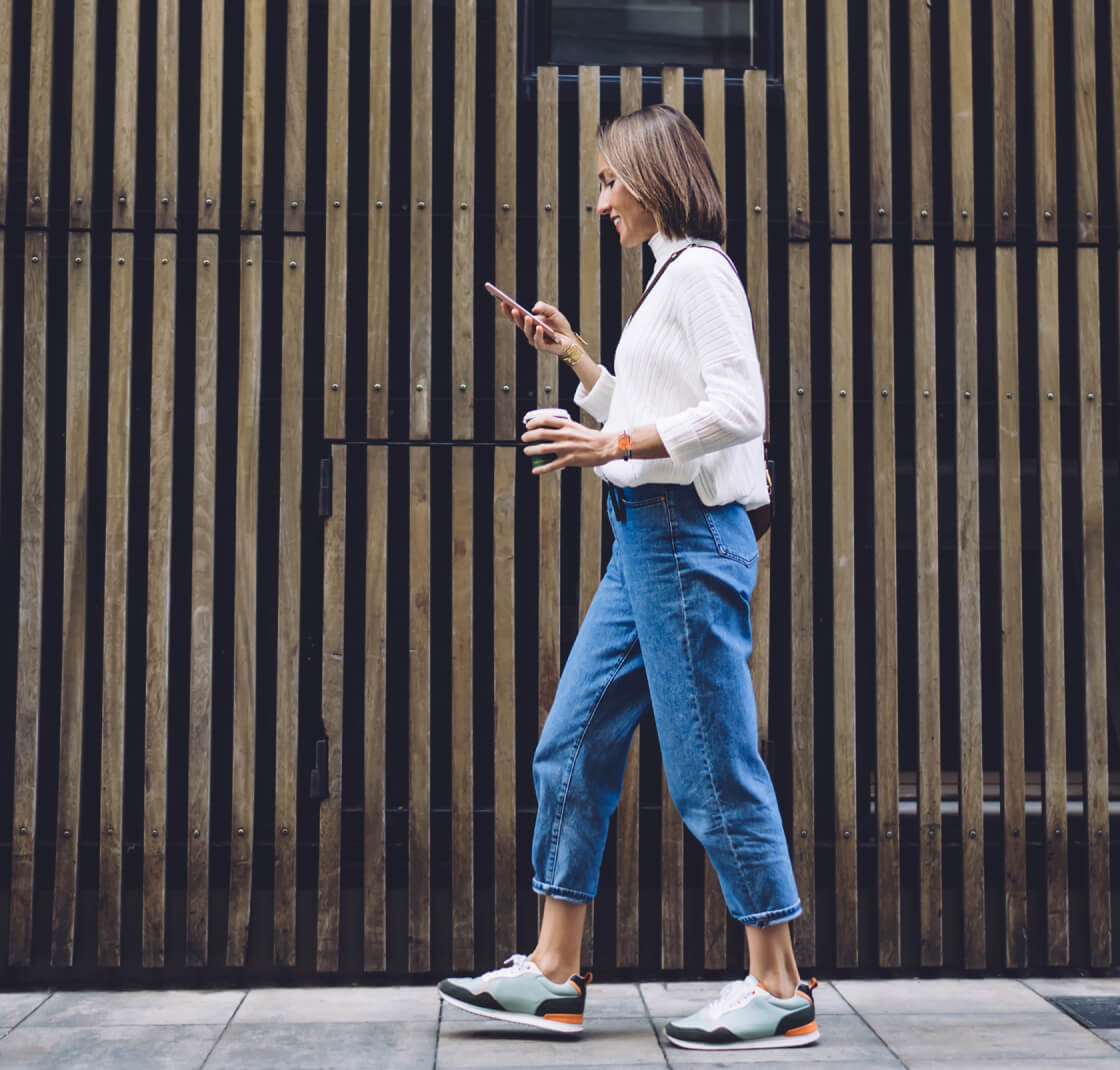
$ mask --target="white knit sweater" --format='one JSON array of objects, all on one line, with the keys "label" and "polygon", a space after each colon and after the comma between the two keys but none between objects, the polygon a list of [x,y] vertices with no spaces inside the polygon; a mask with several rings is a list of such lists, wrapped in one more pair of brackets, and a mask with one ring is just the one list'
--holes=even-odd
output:
[{"label": "white knit sweater", "polygon": [[[747,295],[730,263],[720,253],[694,247],[685,251],[666,271],[626,326],[616,349],[614,375],[604,368],[591,392],[579,386],[574,401],[612,432],[654,423],[670,457],[661,459],[613,461],[594,469],[601,478],[620,487],[653,483],[694,484],[702,502],[710,507],[738,501],[749,509],[768,502],[762,440],[765,425],[764,392]],[[657,233],[648,241],[659,271],[666,259],[690,240],[671,240]],[[699,242],[719,250],[717,242]]]}]

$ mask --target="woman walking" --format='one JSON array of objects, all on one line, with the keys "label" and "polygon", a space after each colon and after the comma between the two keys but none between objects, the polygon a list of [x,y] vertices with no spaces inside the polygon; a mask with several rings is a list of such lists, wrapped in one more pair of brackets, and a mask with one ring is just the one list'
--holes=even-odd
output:
[{"label": "woman walking", "polygon": [[746,927],[751,974],[726,986],[714,1003],[667,1026],[667,1036],[679,1046],[710,1049],[796,1046],[818,1040],[812,986],[800,980],[787,925],[801,910],[773,786],[758,751],[756,713],[748,662],[751,646],[750,604],[759,553],[747,511],[770,502],[763,454],[764,394],[748,304],[736,271],[721,249],[726,227],[724,204],[704,142],[690,119],[668,105],[653,105],[605,124],[599,129],[599,213],[609,217],[624,248],[648,242],[657,262],[654,274],[617,345],[613,375],[591,359],[561,311],[540,301],[531,311],[548,325],[551,336],[510,306],[502,306],[538,350],[558,354],[580,379],[574,401],[603,424],[600,430],[549,417],[531,421],[523,437],[527,456],[555,455],[535,472],[590,466],[609,485],[608,513],[614,537],[611,560],[570,652],[533,761],[538,807],[533,843],[534,890],[545,898],[537,947],[478,978],[447,979],[438,986],[444,1000],[481,1015],[567,1032],[581,1031],[588,976],[580,976],[580,949],[587,903],[594,898],[611,814],[617,806],[631,737],[641,718],[652,709],[669,787],[682,819],[708,852],[731,914]]}]

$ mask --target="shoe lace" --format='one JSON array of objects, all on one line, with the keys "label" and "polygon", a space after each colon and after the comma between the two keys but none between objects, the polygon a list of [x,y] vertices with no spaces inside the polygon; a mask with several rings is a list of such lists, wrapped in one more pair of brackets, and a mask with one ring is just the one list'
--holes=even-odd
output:
[{"label": "shoe lace", "polygon": [[529,971],[532,967],[532,963],[528,956],[520,954],[514,954],[505,960],[505,964],[501,967],[481,974],[481,980],[488,981],[500,977],[512,977]]},{"label": "shoe lace", "polygon": [[718,997],[705,1008],[708,1016],[714,1019],[729,1011],[746,1004],[760,992],[759,986],[753,977],[748,976],[747,978],[729,983],[722,988]]}]

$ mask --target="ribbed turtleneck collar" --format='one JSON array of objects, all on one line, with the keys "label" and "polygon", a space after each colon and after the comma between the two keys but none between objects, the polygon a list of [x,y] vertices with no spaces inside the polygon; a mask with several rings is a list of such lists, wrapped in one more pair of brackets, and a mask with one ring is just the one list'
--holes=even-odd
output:
[{"label": "ribbed turtleneck collar", "polygon": [[661,267],[665,260],[679,250],[683,248],[693,240],[689,238],[671,239],[658,232],[653,235],[647,242],[655,258],[655,270]]}]

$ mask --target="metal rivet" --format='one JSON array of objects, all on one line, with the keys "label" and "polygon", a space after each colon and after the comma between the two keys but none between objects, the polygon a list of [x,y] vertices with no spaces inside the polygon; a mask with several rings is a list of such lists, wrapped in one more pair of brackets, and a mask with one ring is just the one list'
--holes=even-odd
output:
[{"label": "metal rivet", "polygon": [[839,208],[838,211],[838,215],[843,217],[846,213],[844,208]]},{"label": "metal rivet", "polygon": [[964,398],[966,399],[970,399],[972,395],[971,396],[971,391],[966,390],[964,393]]},{"label": "metal rivet", "polygon": [[334,200],[333,205],[335,208],[339,208],[341,206],[341,202],[338,200]]},{"label": "metal rivet", "polygon": [[932,827],[928,831],[928,838],[933,839],[936,835],[936,829]]},{"label": "metal rivet", "polygon": [[161,199],[161,204],[165,205],[169,205],[170,201],[168,196],[163,196]]},{"label": "metal rivet", "polygon": [[1095,396],[1094,393],[1091,392],[1087,394],[1087,400],[1092,401],[1093,401]]},{"label": "metal rivet", "polygon": [[118,203],[123,206],[126,202],[126,198],[125,195],[120,195],[118,199]]},{"label": "metal rivet", "polygon": [[803,213],[803,209],[801,206],[797,206],[795,210],[797,215],[802,215]]},{"label": "metal rivet", "polygon": [[1054,400],[1054,395],[1052,392],[1048,392],[1047,397],[1048,400]]},{"label": "metal rivet", "polygon": [[761,214],[762,209],[760,205],[756,204],[753,209],[755,214]]},{"label": "metal rivet", "polygon": [[159,834],[159,828],[153,827],[151,831],[152,838],[158,838]]},{"label": "metal rivet", "polygon": [[886,840],[893,839],[894,834],[892,829],[888,829],[885,833]]},{"label": "metal rivet", "polygon": [[1095,835],[1098,837],[1103,837],[1104,832],[1103,828],[1098,827],[1095,831]]},{"label": "metal rivet", "polygon": [[237,834],[240,836],[246,836],[246,829],[243,827],[239,827],[237,830]]},{"label": "metal rivet", "polygon": [[1088,220],[1092,220],[1093,218],[1093,212],[1089,211],[1087,212],[1086,213],[1086,219]]},{"label": "metal rivet", "polygon": [[35,254],[32,258],[32,263],[36,264],[39,263],[39,257]]},{"label": "metal rivet", "polygon": [[970,839],[977,839],[977,831],[974,829],[970,829],[968,835]]},{"label": "metal rivet", "polygon": [[[205,267],[209,267],[211,263],[209,259],[205,259],[203,262],[203,266]],[[120,262],[123,263],[123,260]]]},{"label": "metal rivet", "polygon": [[257,203],[255,199],[250,199],[249,204],[249,206],[255,208]]},{"label": "metal rivet", "polygon": [[110,825],[106,829],[106,834],[110,836],[114,835],[114,827]]},{"label": "metal rivet", "polygon": [[467,210],[468,206],[467,202],[460,202],[460,210]]},{"label": "metal rivet", "polygon": [[927,219],[929,214],[927,209],[923,208],[920,212],[920,217],[923,219]]},{"label": "metal rivet", "polygon": [[799,396],[803,396],[805,394],[805,390],[802,386],[797,388],[797,393]]},{"label": "metal rivet", "polygon": [[510,207],[509,203],[503,203],[502,207],[503,211],[507,212],[510,211]]},{"label": "metal rivet", "polygon": [[551,393],[552,389],[552,387],[549,383],[544,386],[544,392],[547,393]]},{"label": "metal rivet", "polygon": [[593,210],[593,206],[589,203],[585,205],[585,210],[586,212],[590,212]]},{"label": "metal rivet", "polygon": [[886,209],[881,206],[878,210],[878,216],[882,217],[886,216]]},{"label": "metal rivet", "polygon": [[207,197],[204,202],[206,207],[211,207],[213,204],[213,200],[211,197]]},{"label": "metal rivet", "polygon": [[1055,837],[1062,837],[1062,830],[1060,827],[1056,827],[1054,830]]},{"label": "metal rivet", "polygon": [[162,258],[162,261],[161,261],[163,265],[167,265],[168,263],[168,258]]},{"label": "metal rivet", "polygon": [[466,392],[469,386],[465,383],[460,383],[459,388],[461,392]]},{"label": "metal rivet", "polygon": [[543,209],[547,212],[552,212],[552,206],[551,202],[546,202]]},{"label": "metal rivet", "polygon": [[75,264],[80,265],[82,262],[82,258],[80,257],[76,257],[74,261]]},{"label": "metal rivet", "polygon": [[289,268],[294,271],[298,266],[296,261],[293,260],[289,262]]},{"label": "metal rivet", "polygon": [[928,389],[924,389],[926,390],[923,390],[923,396],[927,398],[930,396],[930,392]]},{"label": "metal rivet", "polygon": [[808,833],[807,829],[800,829],[800,837],[804,839],[808,837]]},{"label": "metal rivet", "polygon": [[19,828],[19,835],[28,835],[28,830],[26,825],[20,825]]},{"label": "metal rivet", "polygon": [[426,207],[426,203],[423,201],[417,201],[417,208],[420,210],[424,210]]},{"label": "metal rivet", "polygon": [[511,388],[508,384],[504,384],[502,388],[503,393],[509,393]]},{"label": "metal rivet", "polygon": [[851,830],[844,830],[843,835],[843,839],[851,839]]},{"label": "metal rivet", "polygon": [[[125,264],[125,260],[123,257],[119,257],[117,261],[119,265],[123,265]],[[208,260],[204,263],[208,264]]]},{"label": "metal rivet", "polygon": [[886,389],[882,389],[881,391],[881,395],[884,399],[888,397],[888,390]]},{"label": "metal rivet", "polygon": [[1013,396],[1011,392],[1007,392],[1005,395],[1006,399],[1010,400]]},{"label": "metal rivet", "polygon": [[299,204],[298,200],[294,200],[290,202],[290,208],[294,210],[298,208]]},{"label": "metal rivet", "polygon": [[382,389],[382,384],[376,382],[373,386],[374,392],[380,392]]},{"label": "metal rivet", "polygon": [[64,839],[71,839],[71,829],[63,829],[62,835]]},{"label": "metal rivet", "polygon": [[81,205],[84,203],[84,199],[81,195],[76,198],[76,204]]},{"label": "metal rivet", "polygon": [[200,828],[196,827],[192,829],[192,836],[196,839],[200,838],[201,833],[200,832]]},{"label": "metal rivet", "polygon": [[375,204],[375,208],[380,209],[384,208],[383,207],[383,202],[379,200]]},{"label": "metal rivet", "polygon": [[332,392],[338,392],[340,388],[339,383],[332,383],[331,388]]},{"label": "metal rivet", "polygon": [[424,388],[423,383],[417,383],[415,388],[417,392],[422,392]]},{"label": "metal rivet", "polygon": [[842,398],[846,397],[846,393],[847,393],[845,389],[841,389],[839,392],[839,396]]},{"label": "metal rivet", "polygon": [[1002,218],[1007,221],[1010,217],[1009,211],[1005,210],[1002,213]]},{"label": "metal rivet", "polygon": [[961,214],[962,219],[967,219],[968,217],[968,210],[966,209],[962,209]]},{"label": "metal rivet", "polygon": [[289,830],[288,826],[282,826],[280,831],[282,836],[289,836]]},{"label": "metal rivet", "polygon": [[1052,219],[1052,212],[1049,210],[1045,210],[1043,214],[1044,219],[1048,221]]},{"label": "metal rivet", "polygon": [[251,258],[247,258],[245,262],[247,266],[252,266],[253,264],[253,259]]},{"label": "metal rivet", "polygon": [[41,198],[39,194],[35,194],[32,199],[33,203],[38,204],[41,202]]},{"label": "metal rivet", "polygon": [[1020,832],[1019,828],[1013,828],[1012,833],[1013,837],[1017,838],[1020,836]]}]

